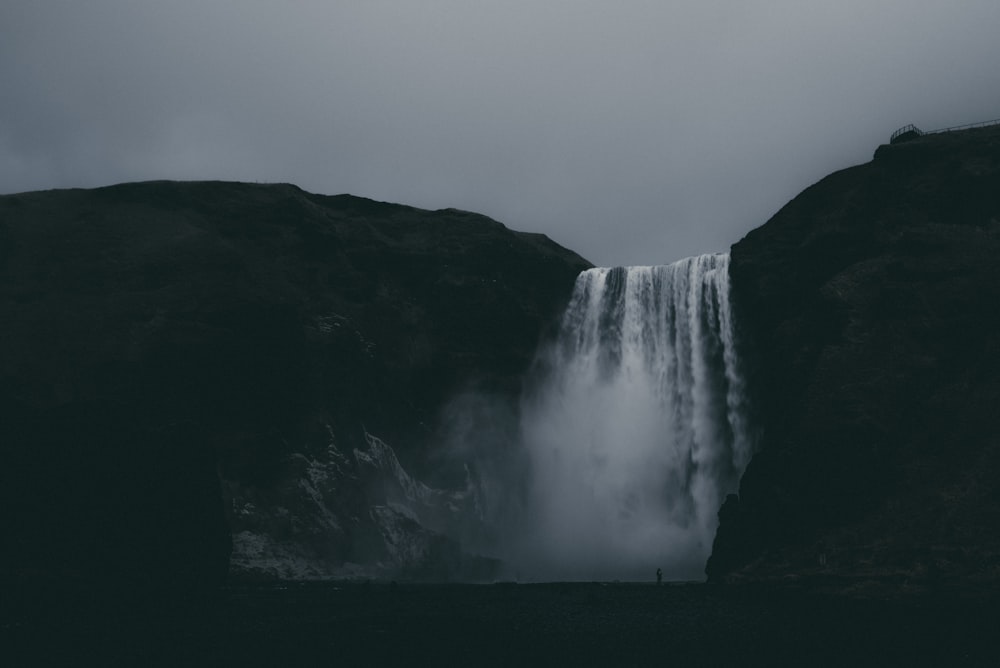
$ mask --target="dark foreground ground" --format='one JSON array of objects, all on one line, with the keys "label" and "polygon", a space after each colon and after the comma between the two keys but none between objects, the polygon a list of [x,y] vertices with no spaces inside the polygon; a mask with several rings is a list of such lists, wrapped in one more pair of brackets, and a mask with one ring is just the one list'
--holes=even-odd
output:
[{"label": "dark foreground ground", "polygon": [[701,584],[646,585],[608,583],[453,585],[293,583],[277,586],[232,586],[217,596],[197,599],[166,593],[151,598],[136,592],[111,596],[83,587],[15,591],[3,602],[0,666],[73,665],[361,666],[366,665],[658,665],[681,666],[726,665],[930,665],[935,666],[996,665],[1000,662],[1000,598],[975,592],[846,597],[786,588],[715,587]]}]

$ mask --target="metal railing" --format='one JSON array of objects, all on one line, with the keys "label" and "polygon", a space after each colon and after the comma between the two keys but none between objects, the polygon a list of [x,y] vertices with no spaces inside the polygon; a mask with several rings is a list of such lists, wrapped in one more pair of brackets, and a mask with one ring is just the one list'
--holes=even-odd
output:
[{"label": "metal railing", "polygon": [[955,126],[928,131],[922,131],[913,124],[909,124],[898,129],[892,133],[890,140],[890,144],[900,137],[908,133],[914,133],[915,136],[919,136],[951,132],[996,125],[1000,125],[1000,119],[994,119],[992,120]]},{"label": "metal railing", "polygon": [[913,124],[909,124],[902,127],[893,132],[890,139],[890,144],[894,142],[899,137],[908,133],[914,133],[917,137],[926,134]]},{"label": "metal railing", "polygon": [[1000,124],[1000,119],[993,119],[993,120],[950,127],[931,131],[924,134],[930,134],[964,130]]}]

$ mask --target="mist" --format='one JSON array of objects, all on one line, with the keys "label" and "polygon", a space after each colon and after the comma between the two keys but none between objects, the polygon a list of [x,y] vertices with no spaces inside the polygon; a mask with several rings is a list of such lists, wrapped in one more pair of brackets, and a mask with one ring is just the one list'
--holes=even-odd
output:
[{"label": "mist", "polygon": [[480,493],[482,530],[461,537],[465,546],[502,559],[508,577],[524,581],[607,580],[651,580],[658,567],[671,580],[701,580],[717,525],[717,512],[726,494],[734,492],[752,449],[746,421],[746,404],[728,304],[728,255],[705,255],[666,266],[587,270],[579,276],[556,339],[541,346],[518,405],[474,393],[460,396],[448,410],[450,456],[468,464]]}]

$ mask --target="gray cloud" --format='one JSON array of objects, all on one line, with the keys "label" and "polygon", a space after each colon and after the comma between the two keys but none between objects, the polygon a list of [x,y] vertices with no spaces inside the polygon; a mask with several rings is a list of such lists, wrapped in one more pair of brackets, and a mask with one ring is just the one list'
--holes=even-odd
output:
[{"label": "gray cloud", "polygon": [[0,193],[154,178],[289,181],[316,192],[355,194],[431,208],[451,206],[484,212],[515,228],[541,231],[599,264],[654,264],[728,246],[825,173],[867,160],[895,127],[911,122],[929,128],[1000,117],[999,4],[992,0],[845,0],[836,4],[778,0],[473,2],[452,0],[276,3],[257,0],[177,0],[173,2],[7,0],[0,11]]}]

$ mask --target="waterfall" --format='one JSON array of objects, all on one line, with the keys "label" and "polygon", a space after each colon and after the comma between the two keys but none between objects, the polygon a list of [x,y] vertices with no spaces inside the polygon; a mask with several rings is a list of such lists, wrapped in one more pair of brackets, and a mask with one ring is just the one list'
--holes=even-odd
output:
[{"label": "waterfall", "polygon": [[744,388],[740,374],[729,301],[728,254],[693,257],[667,266],[588,269],[579,276],[556,341],[538,356],[539,377],[522,402],[521,437],[528,478],[517,551],[511,558],[521,574],[540,579],[650,579],[658,566],[670,579],[701,579],[717,525],[717,512],[726,494],[734,492],[752,451],[746,429]]}]

